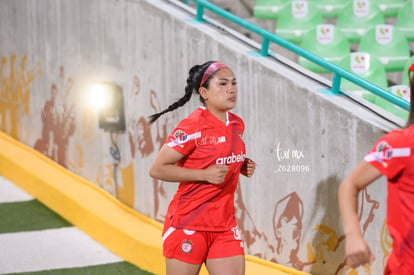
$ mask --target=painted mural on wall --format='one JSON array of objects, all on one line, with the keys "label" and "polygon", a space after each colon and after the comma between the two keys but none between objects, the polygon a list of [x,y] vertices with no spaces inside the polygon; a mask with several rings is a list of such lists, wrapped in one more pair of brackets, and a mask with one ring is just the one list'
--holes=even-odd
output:
[{"label": "painted mural on wall", "polygon": [[[315,263],[312,267],[312,271],[322,272],[327,262],[330,262],[330,265],[335,267],[332,274],[338,275],[342,274],[357,275],[365,274],[369,275],[373,274],[369,265],[364,266],[356,270],[352,269],[347,266],[343,255],[345,248],[345,236],[331,227],[325,224],[319,224],[314,227],[316,233],[314,243],[312,248],[313,256]],[[371,196],[365,188],[361,193],[358,203],[358,214],[363,236],[365,235],[369,226],[372,226],[375,216],[375,212],[379,207],[379,202],[371,198]],[[316,243],[315,240],[319,240]]]},{"label": "painted mural on wall", "polygon": [[[127,120],[127,129],[125,133],[115,135],[108,141],[109,133],[103,134],[104,143],[103,148],[110,148],[104,151],[103,159],[105,160],[98,169],[96,177],[96,182],[103,188],[118,198],[122,202],[148,216],[160,222],[164,222],[164,217],[169,201],[173,194],[177,185],[160,181],[149,176],[149,170],[152,160],[167,138],[167,130],[169,122],[172,119],[168,117],[158,120],[154,125],[150,125],[147,116],[153,112],[159,112],[160,105],[157,93],[151,89],[147,91],[141,91],[141,84],[139,76],[136,75],[132,77],[132,88],[124,92],[125,100],[125,105]],[[143,115],[143,110],[139,108],[143,103],[150,107],[150,113]],[[110,153],[112,147],[112,152],[118,150],[119,152],[119,159]]]},{"label": "painted mural on wall", "polygon": [[77,121],[75,131],[71,139],[70,138],[68,153],[66,162],[68,169],[81,176],[94,182],[95,182],[96,172],[96,167],[98,167],[98,161],[100,158],[100,144],[101,134],[98,130],[97,116],[96,111],[88,108],[83,108],[80,114],[79,113],[80,108],[77,108],[79,117]]},{"label": "painted mural on wall", "polygon": [[66,78],[64,68],[62,65],[59,69],[58,79],[51,85],[49,97],[43,106],[41,113],[42,128],[40,138],[36,140],[34,148],[63,166],[68,168],[67,159],[69,140],[74,134],[76,126],[75,115],[75,105],[71,101],[71,94],[73,91],[73,82],[72,78]]},{"label": "painted mural on wall", "polygon": [[[371,267],[366,265],[357,269],[352,269],[346,265],[344,257],[345,243],[345,236],[327,224],[317,224],[313,227],[314,237],[309,240],[304,239],[304,220],[306,215],[310,215],[309,211],[305,211],[303,201],[295,191],[281,198],[275,203],[273,215],[268,217],[273,227],[273,236],[268,236],[257,227],[252,216],[243,201],[241,189],[239,185],[235,201],[237,211],[236,216],[245,241],[245,247],[249,254],[274,262],[292,267],[298,270],[309,272],[313,274],[356,275],[373,275]],[[375,212],[379,207],[379,202],[373,199],[365,188],[360,195],[358,205],[358,214],[363,235],[372,224],[375,218]],[[383,256],[377,255],[384,266],[392,244],[384,222],[379,242],[382,248]]]},{"label": "painted mural on wall", "polygon": [[23,122],[29,120],[30,110],[30,101],[32,90],[32,84],[36,77],[40,77],[42,74],[40,63],[36,63],[33,67],[29,67],[28,62],[28,58],[25,54],[20,57],[13,53],[10,57],[1,56],[0,73],[1,80],[0,87],[0,128],[6,133],[18,140],[23,140]]},{"label": "painted mural on wall", "polygon": [[[152,179],[153,183],[153,218],[160,222],[164,222],[167,210],[169,203],[173,196],[179,184],[166,182],[156,179]],[[155,139],[156,143],[155,154],[160,150],[168,136],[169,135],[178,119],[177,117],[177,113],[173,111],[173,113],[165,117],[158,120],[151,126],[156,131]],[[151,109],[151,113],[157,113],[162,110],[158,96],[155,91],[151,90],[151,99],[150,103]],[[149,173],[149,166],[145,173]]]}]

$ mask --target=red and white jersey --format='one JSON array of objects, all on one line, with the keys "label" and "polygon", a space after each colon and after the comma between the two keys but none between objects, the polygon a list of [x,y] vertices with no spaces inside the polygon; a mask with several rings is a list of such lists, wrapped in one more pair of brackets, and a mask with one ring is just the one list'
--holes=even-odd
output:
[{"label": "red and white jersey", "polygon": [[387,214],[387,224],[390,234],[393,239],[393,248],[387,263],[389,269],[395,274],[414,274],[414,125],[405,129],[392,131],[377,141],[371,152],[365,156],[365,160],[378,169],[381,173],[387,177],[388,181]]},{"label": "red and white jersey", "polygon": [[244,128],[244,123],[241,118],[227,111],[227,122],[223,123],[205,108],[201,106],[178,124],[166,141],[167,146],[186,156],[177,164],[186,168],[203,169],[216,164],[222,164],[229,165],[229,170],[222,184],[213,184],[206,182],[195,181],[191,182],[181,182],[175,195],[169,206],[165,223],[165,228],[171,227],[202,231],[221,231],[228,230],[235,226],[234,194],[237,186],[241,167],[245,159],[245,145],[242,139]]}]

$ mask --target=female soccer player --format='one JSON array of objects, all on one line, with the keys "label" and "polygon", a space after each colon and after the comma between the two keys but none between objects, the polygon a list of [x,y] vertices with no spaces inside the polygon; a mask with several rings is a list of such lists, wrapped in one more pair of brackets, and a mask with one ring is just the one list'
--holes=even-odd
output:
[{"label": "female soccer player", "polygon": [[246,157],[245,145],[242,139],[245,124],[240,117],[230,112],[236,105],[238,93],[236,79],[231,69],[223,63],[212,61],[199,65],[195,65],[190,69],[184,96],[172,104],[165,110],[150,117],[152,123],[163,114],[182,106],[190,100],[192,93],[198,93],[203,106],[194,111],[177,125],[159,152],[150,169],[150,175],[155,178],[170,182],[180,182],[178,189],[168,208],[163,231],[163,253],[166,258],[166,270],[168,275],[189,275],[198,274],[202,264],[205,263],[210,274],[221,275],[242,275],[245,271],[245,264],[243,242],[235,219],[234,196],[240,173],[248,177],[253,175],[256,163]]},{"label": "female soccer player", "polygon": [[339,205],[346,241],[346,251],[347,263],[354,268],[374,261],[374,256],[369,247],[363,238],[359,225],[357,213],[357,199],[359,191],[367,186],[383,175],[387,177],[388,182],[387,215],[386,220],[388,229],[393,240],[392,250],[388,258],[384,274],[401,275],[414,275],[414,106],[414,63],[409,70],[411,95],[410,96],[411,104],[407,126],[403,129],[395,130],[390,132],[378,140],[370,152],[366,155],[364,160],[344,179],[339,188]]}]

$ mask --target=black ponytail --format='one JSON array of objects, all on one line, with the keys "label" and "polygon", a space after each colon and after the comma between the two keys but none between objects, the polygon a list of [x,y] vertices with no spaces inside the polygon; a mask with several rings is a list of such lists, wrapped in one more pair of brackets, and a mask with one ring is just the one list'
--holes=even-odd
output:
[{"label": "black ponytail", "polygon": [[[164,110],[158,113],[152,114],[154,115],[149,116],[149,122],[152,123],[156,121],[160,116],[166,113],[174,110],[182,106],[190,100],[193,93],[198,94],[198,90],[200,86],[201,81],[205,71],[214,61],[209,61],[201,65],[196,65],[192,67],[189,71],[189,75],[187,79],[187,84],[185,88],[185,95],[170,105]],[[203,85],[203,87],[208,87],[209,78]],[[203,104],[204,102],[203,98],[200,95],[200,100]]]}]

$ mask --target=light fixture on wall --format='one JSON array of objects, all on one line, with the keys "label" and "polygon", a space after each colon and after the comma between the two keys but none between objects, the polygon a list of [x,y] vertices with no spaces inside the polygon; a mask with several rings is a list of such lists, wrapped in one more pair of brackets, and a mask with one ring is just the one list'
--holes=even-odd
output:
[{"label": "light fixture on wall", "polygon": [[125,123],[124,102],[123,98],[122,89],[119,85],[113,83],[107,82],[101,82],[93,85],[89,95],[89,102],[92,107],[98,109],[99,113],[99,128],[109,131],[114,132],[120,131],[121,132],[125,131]]},{"label": "light fixture on wall", "polygon": [[111,145],[109,149],[110,154],[113,159],[114,196],[117,197],[118,193],[118,175],[117,177],[118,166],[121,160],[121,156],[117,141],[116,134],[124,132],[126,129],[125,120],[124,101],[121,87],[116,84],[108,82],[101,82],[93,85],[89,92],[89,97],[88,102],[91,107],[98,110],[99,114],[99,128],[110,133]]}]

